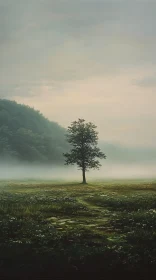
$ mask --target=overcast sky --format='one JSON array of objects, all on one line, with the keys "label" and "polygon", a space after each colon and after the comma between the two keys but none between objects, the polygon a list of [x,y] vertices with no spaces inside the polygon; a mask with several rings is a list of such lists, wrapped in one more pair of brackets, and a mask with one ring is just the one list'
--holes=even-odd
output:
[{"label": "overcast sky", "polygon": [[156,54],[156,1],[117,0],[22,0],[0,0],[0,97],[15,100],[21,103],[27,104],[39,110],[51,120],[57,122],[66,127],[74,120],[80,117],[93,122],[97,125],[100,133],[100,138],[110,142],[116,142],[130,146],[156,146]]}]

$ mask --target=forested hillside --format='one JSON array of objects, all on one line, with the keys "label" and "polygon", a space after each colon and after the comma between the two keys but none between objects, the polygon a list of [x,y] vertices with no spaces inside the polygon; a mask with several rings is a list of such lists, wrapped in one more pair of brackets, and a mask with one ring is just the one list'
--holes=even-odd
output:
[{"label": "forested hillside", "polygon": [[67,145],[65,141],[65,129],[59,126],[57,123],[51,122],[43,116],[40,112],[33,109],[27,106],[18,104],[16,102],[7,100],[0,99],[0,159],[17,158],[24,161],[31,162],[50,162],[59,163],[63,161],[62,153],[67,150]]}]

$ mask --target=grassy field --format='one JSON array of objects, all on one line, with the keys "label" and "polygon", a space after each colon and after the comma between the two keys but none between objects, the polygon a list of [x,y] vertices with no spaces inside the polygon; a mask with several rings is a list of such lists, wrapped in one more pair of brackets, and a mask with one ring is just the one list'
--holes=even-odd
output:
[{"label": "grassy field", "polygon": [[85,275],[86,279],[96,275],[95,279],[106,279],[106,274],[117,274],[137,275],[137,279],[144,279],[149,272],[156,271],[156,181],[113,181],[92,183],[85,186],[76,183],[70,184],[43,182],[0,182],[0,276],[9,279],[54,279],[63,279],[60,277],[71,276],[74,280],[76,276]]}]

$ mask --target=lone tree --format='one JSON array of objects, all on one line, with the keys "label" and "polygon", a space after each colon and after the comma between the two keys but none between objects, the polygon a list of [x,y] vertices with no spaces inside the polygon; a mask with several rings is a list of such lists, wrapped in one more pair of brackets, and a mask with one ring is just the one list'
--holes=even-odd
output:
[{"label": "lone tree", "polygon": [[106,155],[102,152],[100,150],[97,146],[98,142],[98,133],[95,129],[97,128],[92,122],[86,123],[84,119],[78,119],[78,121],[75,121],[70,124],[72,125],[68,127],[67,133],[66,137],[68,142],[72,147],[69,153],[67,153],[63,154],[65,158],[65,165],[72,165],[77,164],[78,168],[83,171],[82,172],[83,180],[82,184],[86,184],[86,172],[90,169],[98,169],[101,165],[97,159],[97,158],[104,159],[106,158]]}]

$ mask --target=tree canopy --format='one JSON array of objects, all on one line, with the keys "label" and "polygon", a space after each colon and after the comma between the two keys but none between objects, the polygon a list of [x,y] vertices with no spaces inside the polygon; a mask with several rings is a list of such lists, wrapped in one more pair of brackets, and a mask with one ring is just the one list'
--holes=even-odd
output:
[{"label": "tree canopy", "polygon": [[52,122],[45,118],[40,112],[33,109],[28,106],[22,105],[12,101],[0,99],[0,159],[14,157],[24,161],[31,162],[53,162],[58,164],[63,162],[63,158],[62,154],[68,147],[68,146],[65,140],[65,134],[66,130],[54,122]]},{"label": "tree canopy", "polygon": [[96,127],[92,122],[86,123],[84,119],[78,119],[78,121],[74,121],[68,128],[66,137],[68,142],[72,147],[69,153],[64,153],[65,160],[65,164],[70,165],[77,164],[78,168],[82,170],[83,178],[83,183],[87,183],[86,182],[85,172],[89,170],[90,169],[98,169],[101,165],[98,159],[99,158],[101,159],[106,158],[106,155],[102,152],[100,150],[97,146],[98,142],[98,132],[96,131]]}]

